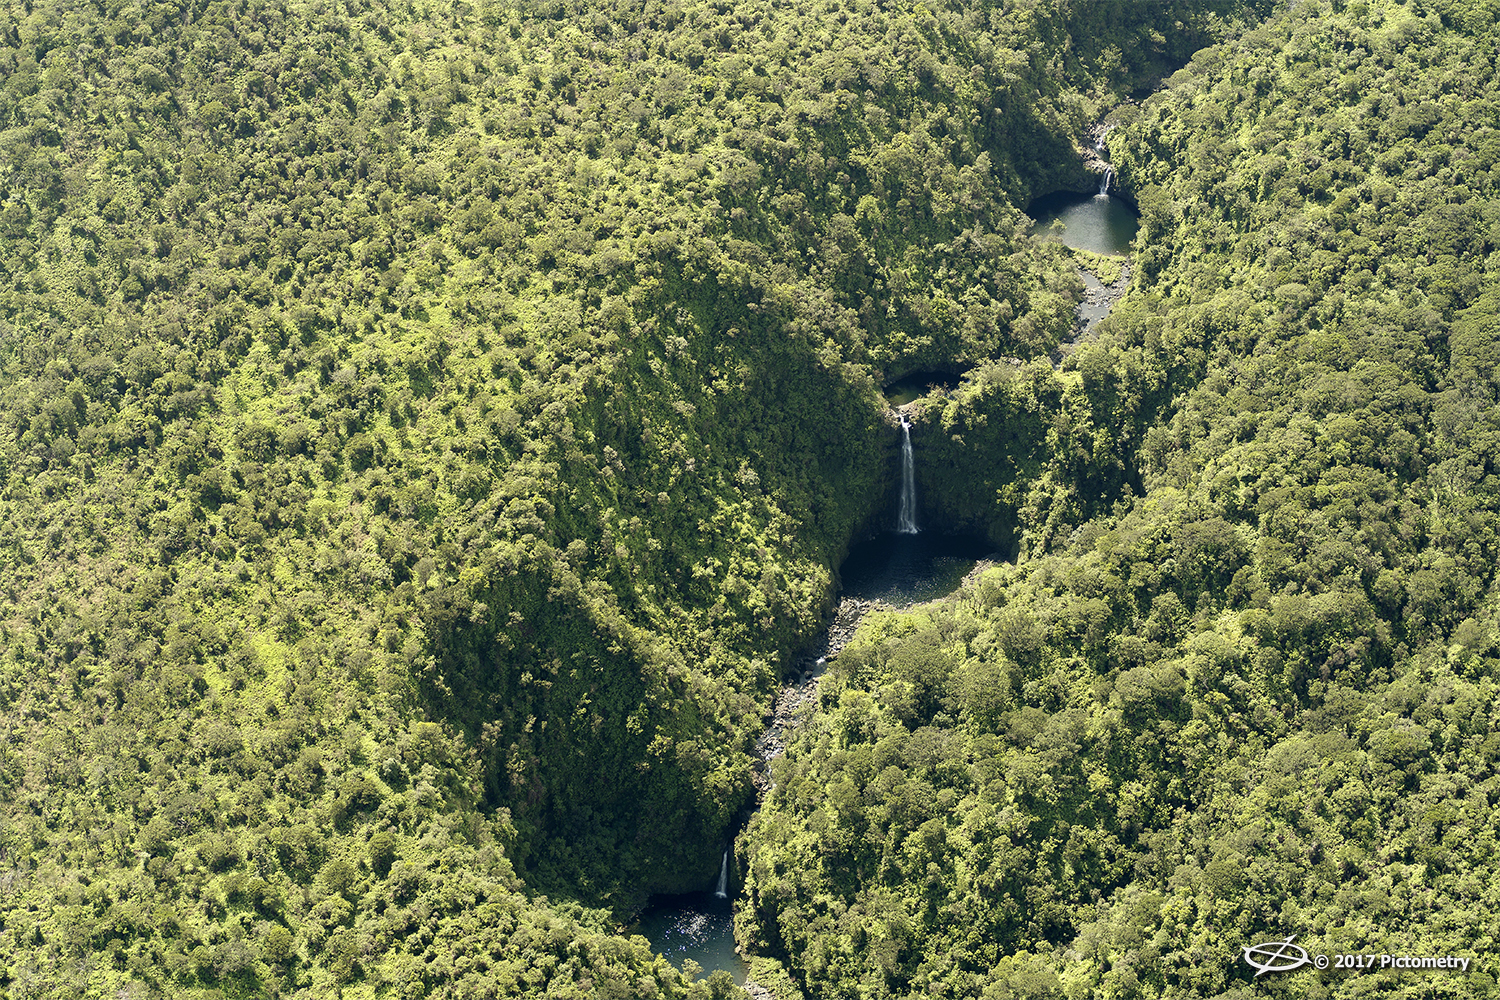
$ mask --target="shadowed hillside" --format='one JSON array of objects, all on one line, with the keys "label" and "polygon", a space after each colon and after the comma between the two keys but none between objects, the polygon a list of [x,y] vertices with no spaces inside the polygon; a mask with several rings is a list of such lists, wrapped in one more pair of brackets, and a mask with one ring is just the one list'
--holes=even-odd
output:
[{"label": "shadowed hillside", "polygon": [[[775,769],[775,790],[741,844],[748,888],[739,913],[742,940],[780,964],[781,983],[810,997],[1220,997],[1493,996],[1491,923],[1496,817],[1495,676],[1500,635],[1495,572],[1500,503],[1496,304],[1500,304],[1500,108],[1493,4],[1298,3],[1236,39],[1201,51],[1142,106],[1117,110],[1108,148],[1143,214],[1132,287],[1097,336],[1062,364],[1063,409],[1031,413],[1016,386],[1039,377],[1036,365],[994,383],[974,380],[926,410],[969,446],[993,454],[1019,415],[1076,465],[1046,505],[1035,483],[1022,507],[1022,559],[984,572],[949,602],[871,618],[830,669],[820,707]],[[1467,971],[1303,969],[1258,981],[1240,949],[1291,935],[1312,955],[1469,956]],[[1134,481],[1110,510],[1088,509],[1100,457],[1115,452]]]},{"label": "shadowed hillside", "polygon": [[[0,985],[20,996],[707,995],[729,985],[694,985],[613,928],[648,893],[709,881],[731,816],[750,799],[749,750],[787,654],[815,631],[848,542],[886,517],[893,442],[877,387],[908,372],[1043,357],[1067,332],[1078,283],[1070,257],[1022,235],[1017,205],[1079,173],[1074,142],[1105,108],[1226,30],[1229,5],[590,4],[172,3],[14,6],[0,15],[0,697],[10,737],[0,748]],[[1015,517],[1029,480],[966,515],[998,533]]]}]

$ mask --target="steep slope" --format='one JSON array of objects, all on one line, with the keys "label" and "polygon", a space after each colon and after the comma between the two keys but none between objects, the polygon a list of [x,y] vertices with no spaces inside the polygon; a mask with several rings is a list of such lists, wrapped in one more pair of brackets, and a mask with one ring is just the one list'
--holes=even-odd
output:
[{"label": "steep slope", "polygon": [[[1071,355],[1063,375],[1078,391],[1069,427],[1102,429],[1139,471],[1142,497],[1094,515],[1067,493],[1023,510],[1026,560],[987,572],[950,605],[872,620],[834,666],[815,716],[776,773],[776,791],[749,830],[741,933],[757,949],[782,961],[808,996],[1247,996],[1262,992],[1239,949],[1292,934],[1312,953],[1471,956],[1469,972],[1302,970],[1276,979],[1291,996],[1492,996],[1492,879],[1497,826],[1495,720],[1500,623],[1495,577],[1500,507],[1500,383],[1495,380],[1500,292],[1500,114],[1494,15],[1465,4],[1301,4],[1232,42],[1201,52],[1111,135],[1110,149],[1144,213],[1135,285],[1094,344]],[[943,421],[963,433],[1020,399],[1012,382],[947,401]]]},{"label": "steep slope", "polygon": [[[877,384],[911,370],[1045,354],[1066,331],[1075,282],[1068,259],[1023,237],[1015,204],[1072,170],[1072,142],[1102,97],[1190,53],[1220,21],[1200,4],[898,8],[836,4],[372,5],[350,3],[34,5],[0,14],[0,275],[0,695],[10,736],[3,748],[3,984],[40,995],[204,992],[327,995],[343,987],[400,995],[687,994],[687,983],[635,942],[606,940],[607,916],[533,898],[539,889],[626,912],[648,892],[707,881],[729,818],[749,796],[749,747],[784,656],[814,628],[848,540],[883,516],[888,462]],[[1109,46],[1073,31],[1111,28]]]}]

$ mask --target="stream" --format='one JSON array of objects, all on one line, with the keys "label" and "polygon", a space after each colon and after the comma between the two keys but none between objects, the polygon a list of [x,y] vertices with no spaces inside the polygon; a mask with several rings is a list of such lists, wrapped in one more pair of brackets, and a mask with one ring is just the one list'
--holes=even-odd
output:
[{"label": "stream", "polygon": [[1031,232],[1040,238],[1058,241],[1070,248],[1108,257],[1121,258],[1119,278],[1107,285],[1086,267],[1080,267],[1078,273],[1085,286],[1083,297],[1076,310],[1073,337],[1061,346],[1059,355],[1069,354],[1087,337],[1123,295],[1129,283],[1131,271],[1129,257],[1138,227],[1137,213],[1125,200],[1107,194],[1109,173],[1105,174],[1106,179],[1095,194],[1059,192],[1039,198],[1028,207],[1027,214],[1034,219]]},{"label": "stream", "polygon": [[[754,748],[760,762],[755,777],[758,800],[770,790],[770,762],[784,754],[791,732],[817,700],[820,677],[853,636],[863,616],[873,610],[902,609],[953,593],[982,560],[1003,558],[984,537],[950,536],[923,529],[919,502],[912,484],[912,427],[902,409],[927,393],[952,388],[956,374],[921,371],[885,388],[887,402],[901,414],[903,480],[899,514],[888,531],[852,547],[839,569],[840,595],[831,622],[814,647],[803,654],[776,695],[766,729]],[[654,949],[678,967],[693,961],[705,975],[724,969],[758,998],[770,995],[747,980],[748,965],[737,948],[733,932],[734,879],[721,874],[717,892],[705,885],[703,892],[677,896],[656,896],[630,930],[646,937]],[[1109,173],[1095,195],[1061,193],[1040,198],[1026,211],[1036,220],[1033,231],[1073,248],[1109,256],[1128,256],[1137,226],[1136,212],[1123,200],[1108,195]],[[1129,284],[1130,268],[1126,259],[1117,282],[1106,286],[1089,270],[1079,269],[1086,289],[1076,314],[1075,337],[1064,349],[1070,350],[1104,318]]]},{"label": "stream", "polygon": [[[871,611],[904,608],[954,593],[982,559],[1001,557],[986,539],[973,536],[947,536],[931,532],[905,533],[890,531],[853,547],[840,569],[841,593],[831,621],[816,646],[806,652],[778,692],[767,727],[755,748],[761,763],[756,775],[758,799],[770,789],[769,763],[784,753],[790,731],[817,697],[820,677],[853,636],[862,618]],[[746,985],[748,965],[736,949],[732,916],[736,885],[730,880],[730,897],[721,899],[707,886],[701,893],[655,897],[629,932],[644,935],[654,948],[676,966],[690,960],[700,966],[705,976],[720,969],[729,971],[738,985]]]}]

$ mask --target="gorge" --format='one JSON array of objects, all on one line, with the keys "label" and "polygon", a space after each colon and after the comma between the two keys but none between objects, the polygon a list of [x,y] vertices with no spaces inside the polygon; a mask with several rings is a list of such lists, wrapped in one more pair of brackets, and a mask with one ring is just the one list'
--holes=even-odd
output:
[{"label": "gorge", "polygon": [[[742,998],[731,958],[690,961],[674,942],[715,938],[777,999],[1247,996],[1260,989],[1240,949],[1288,935],[1321,952],[1476,955],[1464,976],[1283,974],[1276,988],[1304,995],[1486,998],[1495,824],[1500,535],[1496,18],[1493,0],[920,3],[596,2],[70,4],[40,0],[0,12],[0,742],[0,992],[37,998]],[[1080,193],[1072,214],[1032,225],[1054,192]],[[674,896],[678,915],[642,936],[629,928]]]},{"label": "gorge", "polygon": [[[799,657],[791,679],[776,693],[776,713],[761,756],[767,765],[777,759],[792,727],[804,717],[796,711],[816,701],[819,680],[866,612],[905,608],[951,594],[981,560],[997,558],[986,539],[921,530],[917,525],[918,510],[915,493],[915,463],[910,421],[901,413],[893,412],[894,421],[900,429],[900,486],[894,525],[853,547],[838,571],[840,588],[828,627]],[[676,964],[691,960],[709,974],[722,969],[742,985],[747,982],[749,964],[736,943],[729,895],[730,853],[724,852],[714,891],[654,897],[631,927]],[[732,833],[737,837],[754,811],[748,810]]]}]

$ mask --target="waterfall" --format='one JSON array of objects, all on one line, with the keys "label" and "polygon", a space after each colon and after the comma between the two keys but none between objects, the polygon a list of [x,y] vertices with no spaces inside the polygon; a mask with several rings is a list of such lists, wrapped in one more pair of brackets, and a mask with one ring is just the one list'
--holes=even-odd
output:
[{"label": "waterfall", "polygon": [[914,464],[910,433],[911,423],[903,414],[901,422],[903,436],[902,445],[902,484],[897,526],[897,532],[901,534],[916,534],[919,530],[916,521],[916,506],[914,482]]},{"label": "waterfall", "polygon": [[728,855],[727,848],[724,853],[717,885],[715,896],[720,899],[727,898]]},{"label": "waterfall", "polygon": [[1098,191],[1098,195],[1107,196],[1110,181],[1112,178],[1112,168],[1106,166],[1106,170],[1102,180]]}]

